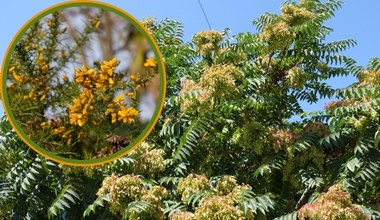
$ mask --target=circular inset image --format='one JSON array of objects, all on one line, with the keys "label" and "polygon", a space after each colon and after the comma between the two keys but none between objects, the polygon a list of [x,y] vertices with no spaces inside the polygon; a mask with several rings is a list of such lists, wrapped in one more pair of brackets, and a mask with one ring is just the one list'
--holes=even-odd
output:
[{"label": "circular inset image", "polygon": [[2,68],[2,97],[5,111],[15,130],[30,147],[47,158],[61,163],[73,165],[95,165],[107,162],[125,155],[143,141],[156,123],[163,106],[166,82],[163,61],[157,45],[147,30],[139,22],[126,12],[105,3],[86,1],[76,1],[59,4],[45,10],[34,17],[17,33],[7,51]]}]

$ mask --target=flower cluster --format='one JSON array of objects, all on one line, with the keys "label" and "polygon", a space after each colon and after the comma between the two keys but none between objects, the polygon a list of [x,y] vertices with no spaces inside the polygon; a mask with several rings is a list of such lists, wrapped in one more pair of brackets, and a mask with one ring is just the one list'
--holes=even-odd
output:
[{"label": "flower cluster", "polygon": [[231,140],[232,143],[251,151],[256,152],[254,153],[260,154],[262,153],[267,141],[267,129],[258,122],[256,121],[247,121],[240,127],[235,130],[230,140]]},{"label": "flower cluster", "polygon": [[356,100],[352,99],[343,99],[345,100],[332,101],[326,104],[325,107],[326,110],[331,111],[337,108],[342,107],[355,105],[357,102]]},{"label": "flower cluster", "polygon": [[185,97],[181,104],[182,110],[186,111],[189,107],[194,106],[208,106],[208,107],[212,106],[212,102],[215,98],[219,98],[232,95],[239,91],[236,84],[237,81],[242,78],[243,74],[236,66],[229,64],[217,64],[207,67],[197,84],[194,81],[186,79],[182,80],[182,88],[180,92],[181,95],[185,95],[190,92],[199,91],[198,100],[195,100],[191,97]]},{"label": "flower cluster", "polygon": [[143,185],[141,179],[137,176],[131,175],[127,175],[119,177],[113,175],[105,178],[102,183],[102,187],[98,190],[97,194],[99,197],[108,194],[110,198],[110,209],[115,213],[122,213],[125,207],[127,207],[130,202],[140,199],[142,195],[146,193],[146,190]]},{"label": "flower cluster", "polygon": [[294,67],[289,70],[287,75],[286,77],[289,81],[292,87],[296,89],[302,89],[306,81],[306,76],[302,69],[299,67]]},{"label": "flower cluster", "polygon": [[124,100],[124,94],[119,94],[113,101],[113,103],[108,104],[107,109],[105,113],[106,116],[110,115],[112,119],[111,121],[112,123],[116,123],[116,121],[122,121],[125,125],[126,123],[130,124],[135,122],[135,118],[137,118],[139,114],[139,112],[133,107],[127,107],[122,103]]},{"label": "flower cluster", "polygon": [[366,125],[369,120],[368,120],[369,118],[365,116],[361,115],[363,116],[359,116],[358,118],[354,117],[349,118],[348,123],[354,126],[356,129],[361,130],[367,126],[364,125]]},{"label": "flower cluster", "polygon": [[91,89],[94,87],[92,82],[94,77],[95,76],[97,75],[94,70],[95,69],[89,69],[84,65],[83,64],[82,68],[75,68],[75,81],[79,84],[83,85],[83,88],[87,89]]},{"label": "flower cluster", "polygon": [[170,220],[194,220],[194,213],[185,211],[175,211],[177,212],[173,212],[169,217]]},{"label": "flower cluster", "polygon": [[267,25],[259,36],[262,41],[267,42],[270,50],[276,50],[281,49],[288,45],[292,39],[293,40],[295,38],[295,34],[290,30],[290,27],[286,22],[282,21],[277,21],[279,22],[274,22]]},{"label": "flower cluster", "polygon": [[89,112],[94,109],[93,103],[94,104],[95,102],[94,97],[90,90],[84,89],[84,91],[80,94],[79,98],[77,98],[73,99],[73,104],[72,104],[68,106],[69,110],[69,114],[70,124],[73,125],[77,125],[81,127],[86,123],[89,117]]},{"label": "flower cluster", "polygon": [[141,200],[147,202],[152,205],[145,209],[144,211],[140,212],[133,212],[129,214],[128,218],[131,219],[137,219],[135,220],[144,219],[164,219],[164,214],[165,206],[163,200],[168,198],[169,194],[167,190],[164,187],[160,186],[154,186],[145,193],[147,194],[142,195]]},{"label": "flower cluster", "polygon": [[223,34],[215,30],[209,30],[207,31],[202,31],[198,33],[195,35],[193,40],[196,45],[198,50],[200,54],[205,55],[210,55],[214,50],[214,52],[219,48],[218,44],[223,40]]},{"label": "flower cluster", "polygon": [[214,197],[207,198],[202,201],[200,206],[196,209],[195,214],[195,219],[205,220],[212,219],[236,219],[238,220],[245,219],[243,211],[236,207],[233,200],[228,196],[212,196]]},{"label": "flower cluster", "polygon": [[319,121],[315,121],[305,124],[303,128],[304,132],[309,133],[314,133],[320,137],[323,137],[329,134],[330,132],[328,126]]},{"label": "flower cluster", "polygon": [[268,139],[272,142],[274,150],[277,152],[280,150],[285,150],[289,148],[293,142],[299,138],[299,134],[297,134],[291,131],[283,129],[276,129],[270,128],[268,134]]},{"label": "flower cluster", "polygon": [[206,198],[202,200],[198,207],[196,208],[194,213],[188,212],[174,212],[169,219],[241,219],[245,219],[244,213],[239,207],[240,202],[245,190],[252,190],[248,185],[238,185],[235,177],[226,175],[221,177],[214,188],[209,182],[206,177],[194,174],[190,174],[179,183],[177,188],[178,192],[182,193],[182,202],[187,203],[192,194],[207,194]]},{"label": "flower cluster", "polygon": [[[75,82],[83,86],[83,90],[79,98],[73,99],[74,103],[69,106],[70,112],[69,116],[70,118],[70,124],[81,126],[87,121],[89,112],[88,110],[92,110],[95,102],[93,93],[96,93],[95,88],[101,91],[106,91],[110,88],[114,87],[116,79],[114,72],[118,64],[118,60],[115,58],[108,61],[104,61],[100,66],[99,70],[89,69],[84,65],[80,68],[75,68]],[[110,115],[112,119],[111,122],[115,123],[119,121],[130,124],[135,122],[135,118],[137,118],[139,113],[134,107],[126,107],[122,101],[124,101],[124,95],[121,94],[113,100],[113,103],[108,104],[105,114],[106,116]],[[153,65],[155,61],[150,61],[149,66]],[[107,97],[102,98],[107,100]]]},{"label": "flower cluster", "polygon": [[211,186],[208,181],[208,180],[205,176],[194,174],[189,174],[188,176],[180,181],[177,187],[178,191],[182,194],[181,201],[186,204],[189,200],[191,195],[195,193],[203,193],[208,191],[211,190]]},{"label": "flower cluster", "polygon": [[[196,83],[192,80],[185,79],[181,79],[181,83],[182,87],[179,93],[179,95],[184,96],[189,93],[196,91],[201,91],[201,87]],[[185,111],[191,107],[194,103],[190,98],[184,98],[181,103],[181,107],[182,111]]]},{"label": "flower cluster", "polygon": [[285,4],[281,9],[281,16],[285,22],[292,26],[294,25],[298,25],[302,24],[311,19],[314,17],[314,14],[303,7],[297,6],[298,5]]},{"label": "flower cluster", "polygon": [[66,130],[64,126],[62,124],[60,120],[50,120],[47,122],[42,122],[40,125],[42,129],[48,130],[52,130],[54,134],[59,135],[63,134]]},{"label": "flower cluster", "polygon": [[233,176],[225,175],[220,179],[215,188],[215,190],[219,193],[217,194],[224,195],[230,193],[237,185],[237,181],[235,177]]},{"label": "flower cluster", "polygon": [[75,80],[78,84],[82,85],[84,89],[90,89],[95,88],[103,90],[107,90],[109,88],[114,86],[115,84],[116,79],[114,75],[114,72],[119,62],[116,58],[112,59],[108,61],[104,61],[100,66],[100,68],[97,72],[93,69],[89,69],[84,65],[80,68],[76,68],[75,71]]},{"label": "flower cluster", "polygon": [[10,67],[8,71],[9,73],[10,74],[11,74],[14,80],[18,83],[23,83],[25,81],[25,77],[23,75],[19,75],[17,72],[19,71],[20,67],[18,66],[13,66],[11,67]]},{"label": "flower cluster", "polygon": [[237,90],[235,82],[243,76],[242,72],[234,65],[220,65],[216,64],[206,69],[203,75],[201,76],[199,84],[201,88],[210,90],[212,94],[218,94],[229,93]]},{"label": "flower cluster", "polygon": [[380,83],[380,70],[364,70],[358,75],[359,85],[357,86],[363,86],[376,85]]},{"label": "flower cluster", "polygon": [[131,152],[130,156],[134,159],[135,159],[135,161],[132,166],[133,171],[137,173],[148,175],[148,176],[153,175],[162,171],[165,169],[165,162],[164,157],[165,153],[164,150],[160,149],[152,149],[151,145],[145,142],[143,142],[138,148]]},{"label": "flower cluster", "polygon": [[144,64],[145,68],[146,67],[156,68],[157,66],[157,62],[155,58],[151,57],[149,58],[148,58]]},{"label": "flower cluster", "polygon": [[142,212],[133,212],[129,214],[129,219],[162,219],[164,215],[164,206],[163,199],[167,198],[169,194],[167,190],[160,186],[154,186],[149,189],[145,186],[143,184],[142,180],[138,176],[130,175],[126,175],[119,177],[112,175],[105,178],[102,183],[102,187],[98,191],[96,195],[100,197],[108,194],[110,199],[109,201],[110,209],[114,214],[119,214],[124,215],[125,210],[131,202],[136,201],[142,201],[147,202],[152,205],[147,209]]},{"label": "flower cluster", "polygon": [[327,192],[323,194],[317,199],[315,203],[307,204],[302,207],[298,212],[298,216],[301,220],[308,219],[314,219],[327,220],[334,219],[357,220],[368,220],[370,219],[359,205],[352,204],[351,197],[349,193],[344,191],[343,185],[337,184],[338,185],[331,186]]},{"label": "flower cluster", "polygon": [[146,28],[150,30],[154,29],[155,27],[156,19],[152,17],[148,17],[146,18],[141,20],[141,24]]}]

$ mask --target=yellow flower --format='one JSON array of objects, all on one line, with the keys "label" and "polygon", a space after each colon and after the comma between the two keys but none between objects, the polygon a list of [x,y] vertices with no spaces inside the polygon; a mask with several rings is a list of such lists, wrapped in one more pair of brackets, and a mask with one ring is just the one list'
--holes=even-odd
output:
[{"label": "yellow flower", "polygon": [[106,116],[110,114],[115,112],[115,110],[110,108],[108,108],[105,113]]},{"label": "yellow flower", "polygon": [[116,113],[112,113],[112,124],[116,122],[117,118],[117,114]]},{"label": "yellow flower", "polygon": [[151,67],[155,68],[157,65],[157,61],[152,57],[150,58],[148,58],[144,64],[145,67]]},{"label": "yellow flower", "polygon": [[78,83],[82,83],[87,82],[87,85],[90,81],[89,82],[90,78],[94,75],[94,69],[88,69],[84,64],[81,69],[79,68],[75,68],[75,73],[76,71],[75,77],[75,81]]},{"label": "yellow flower", "polygon": [[40,101],[44,101],[46,99],[46,95],[45,94],[41,96]]},{"label": "yellow flower", "polygon": [[41,127],[45,129],[46,128],[48,127],[46,122],[42,122],[40,125]]},{"label": "yellow flower", "polygon": [[101,21],[97,21],[95,25],[95,28],[98,29],[99,28],[101,23],[99,22]]},{"label": "yellow flower", "polygon": [[49,66],[50,65],[46,64],[42,66],[41,69],[42,72],[46,72],[49,68]]},{"label": "yellow flower", "polygon": [[83,126],[85,122],[83,121],[85,120],[79,119],[78,119],[77,123],[81,128]]},{"label": "yellow flower", "polygon": [[113,60],[108,61],[104,61],[102,65],[101,66],[101,70],[103,73],[107,73],[110,76],[112,76],[113,73],[116,68],[118,60],[115,58],[111,59]]},{"label": "yellow flower", "polygon": [[53,133],[57,135],[63,133],[65,131],[65,127],[63,126],[61,126],[55,129],[53,129]]},{"label": "yellow flower", "polygon": [[130,79],[135,82],[139,81],[138,80],[138,79],[137,75],[133,74],[130,76]]},{"label": "yellow flower", "polygon": [[22,83],[23,81],[23,77],[19,75],[18,75],[14,70],[12,74],[14,79],[18,82]]},{"label": "yellow flower", "polygon": [[114,103],[118,103],[124,100],[124,95],[122,94],[118,95],[113,101]]},{"label": "yellow flower", "polygon": [[135,92],[128,92],[127,95],[128,96],[132,99],[135,100],[136,99],[136,95]]},{"label": "yellow flower", "polygon": [[110,85],[114,85],[114,80],[111,78],[109,78],[109,83]]},{"label": "yellow flower", "polygon": [[135,122],[134,118],[138,116],[138,112],[135,108],[131,107],[126,108],[123,106],[121,106],[120,110],[118,112],[119,117],[119,121],[123,120],[123,123],[133,123]]},{"label": "yellow flower", "polygon": [[70,119],[70,124],[72,124],[77,125],[82,127],[84,125],[85,121],[83,117],[83,114],[73,113],[72,113],[69,115]]},{"label": "yellow flower", "polygon": [[[38,58],[37,63],[40,64],[44,63],[44,58],[42,53],[41,53]],[[38,49],[42,52],[43,49],[41,48]]]}]

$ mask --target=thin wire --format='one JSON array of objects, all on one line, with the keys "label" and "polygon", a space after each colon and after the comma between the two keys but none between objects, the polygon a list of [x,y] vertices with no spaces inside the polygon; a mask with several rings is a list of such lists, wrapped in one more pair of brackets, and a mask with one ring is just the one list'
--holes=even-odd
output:
[{"label": "thin wire", "polygon": [[202,5],[200,0],[198,0],[198,2],[203,13],[209,27],[209,29],[213,29],[212,28],[209,21],[207,16]]}]

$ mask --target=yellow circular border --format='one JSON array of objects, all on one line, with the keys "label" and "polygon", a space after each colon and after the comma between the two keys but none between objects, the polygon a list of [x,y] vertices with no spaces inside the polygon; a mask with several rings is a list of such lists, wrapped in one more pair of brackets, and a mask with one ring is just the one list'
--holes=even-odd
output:
[{"label": "yellow circular border", "polygon": [[[166,91],[166,72],[163,58],[158,46],[154,39],[147,29],[135,18],[127,12],[113,5],[99,1],[83,0],[75,0],[54,5],[47,8],[35,15],[25,23],[13,38],[5,54],[2,65],[2,75],[0,72],[0,93],[4,109],[10,123],[16,132],[24,142],[32,149],[41,155],[51,160],[62,164],[76,166],[95,166],[110,162],[126,155],[139,146],[147,137],[150,134],[157,122],[163,109]],[[48,15],[47,13],[64,8],[68,8],[77,6],[78,7],[84,6],[101,8],[106,10],[107,9],[114,12],[126,19],[130,21],[133,25],[137,25],[143,33],[153,48],[155,56],[160,59],[157,59],[159,74],[160,72],[160,90],[159,103],[156,107],[155,112],[146,128],[144,130],[141,137],[137,137],[136,140],[129,145],[126,150],[121,150],[104,158],[108,159],[81,160],[70,159],[59,156],[52,156],[55,155],[43,149],[32,143],[33,142],[24,136],[26,136],[19,127],[18,123],[13,120],[13,115],[7,106],[8,100],[6,94],[6,82],[7,70],[9,59],[9,55],[16,43],[18,39],[24,31],[27,28],[40,17]]]}]

